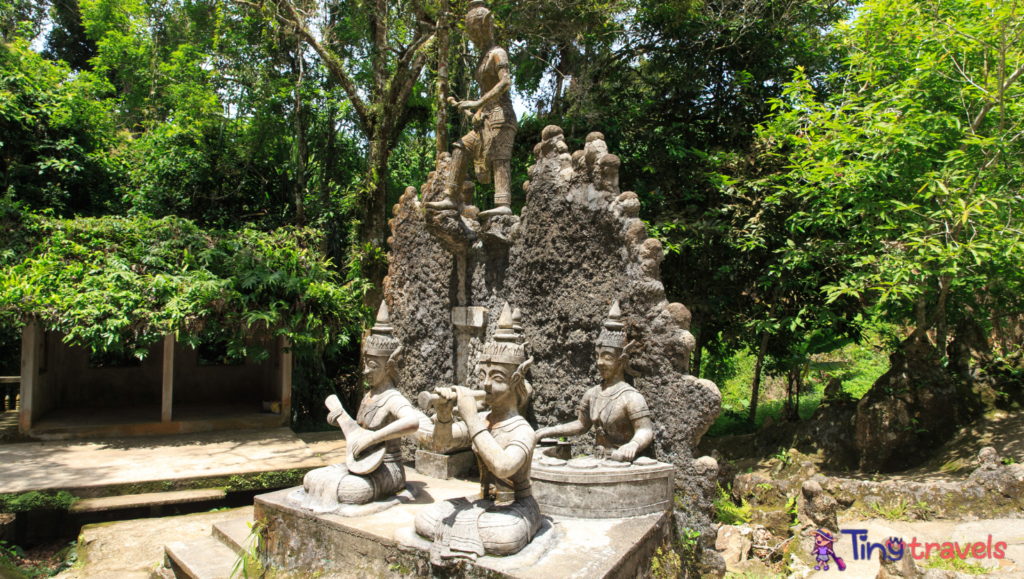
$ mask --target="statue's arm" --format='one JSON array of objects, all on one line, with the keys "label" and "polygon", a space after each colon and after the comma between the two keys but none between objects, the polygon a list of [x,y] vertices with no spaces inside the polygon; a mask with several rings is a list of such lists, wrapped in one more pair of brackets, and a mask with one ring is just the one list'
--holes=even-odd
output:
[{"label": "statue's arm", "polygon": [[395,404],[393,408],[389,409],[396,418],[396,420],[377,431],[372,435],[376,442],[382,442],[415,434],[420,427],[420,417],[426,418],[424,414],[416,409],[406,400],[404,404]]},{"label": "statue's arm", "polygon": [[527,451],[518,444],[511,444],[506,448],[502,448],[493,437],[490,432],[485,429],[481,419],[481,424],[477,425],[469,424],[470,432],[474,433],[473,438],[473,446],[477,454],[491,470],[494,475],[500,478],[509,478],[524,466],[527,459]]},{"label": "statue's arm", "polygon": [[637,445],[637,452],[641,451],[649,446],[653,441],[653,424],[650,416],[639,418],[632,421],[635,432],[630,442]]},{"label": "statue's arm", "polygon": [[499,82],[480,98],[477,105],[478,108],[485,108],[504,93],[511,89],[510,63],[507,54],[503,49],[500,48],[493,51],[491,55],[498,72]]},{"label": "statue's arm", "polygon": [[567,436],[565,437],[577,436],[588,432],[592,426],[592,422],[590,418],[590,399],[591,395],[589,390],[584,396],[578,409],[578,420],[569,423],[543,428],[537,431],[536,438],[539,442],[542,438],[558,437]]}]

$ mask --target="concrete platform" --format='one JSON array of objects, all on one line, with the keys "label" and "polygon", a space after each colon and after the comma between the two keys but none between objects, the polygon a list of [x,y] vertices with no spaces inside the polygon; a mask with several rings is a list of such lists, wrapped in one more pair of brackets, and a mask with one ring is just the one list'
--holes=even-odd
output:
[{"label": "concrete platform", "polygon": [[150,493],[86,499],[77,502],[69,509],[69,513],[73,514],[146,507],[153,507],[166,505],[208,501],[223,499],[227,495],[223,489],[201,489],[188,491],[175,491],[163,493]]},{"label": "concrete platform", "polygon": [[[285,572],[304,575],[323,574],[344,578],[381,577],[391,578],[408,577],[411,572],[424,573],[429,567],[427,554],[401,545],[395,536],[408,532],[419,509],[445,499],[475,495],[480,485],[468,481],[432,479],[407,468],[407,484],[415,489],[416,500],[373,515],[362,517],[315,516],[298,508],[285,499],[294,488],[256,496],[254,517],[266,524],[266,553],[270,564]],[[545,550],[515,562],[516,557],[485,557],[452,572],[451,577],[482,577],[508,579],[615,579],[636,578],[638,569],[647,567],[654,552],[670,534],[670,513],[664,512],[623,519],[588,520],[546,516],[554,534]]]},{"label": "concrete platform", "polygon": [[284,471],[307,471],[336,461],[324,459],[344,454],[345,443],[340,432],[323,434],[316,443],[317,453],[289,428],[268,430],[246,430],[135,438],[115,438],[58,442],[37,442],[0,445],[0,494],[47,490],[67,490],[80,499],[164,491],[197,489],[227,486],[232,477]]},{"label": "concrete platform", "polygon": [[255,405],[236,404],[215,406],[176,406],[170,422],[161,422],[161,408],[157,406],[122,408],[99,408],[59,409],[50,412],[33,424],[27,435],[33,439],[48,441],[109,437],[145,436],[253,429],[270,429],[279,428],[287,424],[287,418],[279,414],[264,413]]}]

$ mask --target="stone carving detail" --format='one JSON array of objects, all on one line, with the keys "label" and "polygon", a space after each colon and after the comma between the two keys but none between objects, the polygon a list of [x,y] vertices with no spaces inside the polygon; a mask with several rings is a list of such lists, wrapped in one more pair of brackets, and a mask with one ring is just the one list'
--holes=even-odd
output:
[{"label": "stone carving detail", "polygon": [[493,16],[482,0],[472,0],[469,4],[465,20],[466,31],[480,55],[475,74],[481,93],[479,100],[457,101],[449,96],[449,102],[470,118],[473,129],[454,144],[450,162],[450,169],[445,177],[442,199],[425,204],[430,209],[441,211],[455,211],[461,215],[472,198],[472,186],[467,190],[465,183],[469,162],[473,162],[477,180],[483,183],[490,183],[493,175],[495,187],[495,209],[479,213],[474,207],[468,217],[472,219],[511,214],[511,179],[510,160],[518,124],[511,97],[511,78],[509,58],[505,49],[495,45]]},{"label": "stone carving detail", "polygon": [[[421,509],[415,519],[415,529],[418,534],[433,541],[430,556],[432,565],[449,566],[461,560],[474,560],[483,555],[512,555],[523,549],[540,529],[542,522],[540,510],[532,495],[530,474],[534,448],[534,430],[518,410],[529,401],[533,389],[524,377],[534,360],[527,355],[527,346],[515,331],[512,313],[507,303],[503,307],[493,338],[485,344],[477,366],[480,382],[486,394],[485,402],[491,409],[488,415],[478,413],[474,392],[464,387],[437,387],[434,402],[437,414],[434,432],[435,445],[450,446],[452,440],[470,441],[478,458],[481,474],[481,498],[475,500],[457,499],[441,502]],[[453,412],[456,404],[463,420],[455,422]]]},{"label": "stone carving detail", "polygon": [[596,349],[597,367],[604,383],[590,389],[584,394],[578,410],[578,419],[574,422],[541,429],[537,434],[538,438],[548,437],[577,436],[588,432],[593,426],[596,431],[597,457],[604,458],[607,452],[611,461],[630,462],[650,445],[653,439],[653,428],[650,411],[644,396],[626,382],[624,376],[629,366],[629,352],[636,346],[636,342],[628,342],[621,319],[621,312],[617,300],[612,306],[597,341]]},{"label": "stone carving detail", "polygon": [[345,505],[360,505],[392,498],[406,489],[405,472],[402,462],[401,439],[429,427],[429,420],[418,410],[395,387],[398,360],[403,352],[400,343],[393,335],[386,303],[382,303],[372,333],[364,342],[363,375],[370,390],[362,400],[355,421],[350,417],[332,395],[327,405],[331,410],[327,421],[345,430],[348,445],[346,462],[312,470],[304,478],[303,489],[294,498],[302,507],[317,513],[333,513],[354,516],[366,513],[362,511],[346,512]]}]

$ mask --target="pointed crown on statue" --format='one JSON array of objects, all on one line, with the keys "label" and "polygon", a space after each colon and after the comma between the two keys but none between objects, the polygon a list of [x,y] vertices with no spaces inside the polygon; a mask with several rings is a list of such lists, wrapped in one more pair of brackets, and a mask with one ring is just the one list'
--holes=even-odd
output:
[{"label": "pointed crown on statue", "polygon": [[392,335],[393,328],[390,322],[389,311],[385,302],[382,302],[377,316],[375,325],[371,328],[371,334],[364,342],[364,355],[389,357],[400,347],[400,341]]}]

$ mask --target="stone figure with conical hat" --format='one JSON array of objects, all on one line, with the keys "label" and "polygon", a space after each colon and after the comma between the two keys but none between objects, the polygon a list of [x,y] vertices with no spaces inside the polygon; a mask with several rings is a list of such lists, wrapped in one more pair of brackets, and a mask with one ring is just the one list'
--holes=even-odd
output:
[{"label": "stone figure with conical hat", "polygon": [[370,336],[364,341],[363,364],[364,383],[368,391],[362,400],[355,421],[349,416],[333,396],[328,399],[329,414],[328,422],[344,429],[347,440],[348,461],[309,471],[304,478],[304,496],[302,506],[316,512],[334,512],[344,505],[359,505],[392,497],[405,489],[406,483],[401,451],[401,437],[414,435],[430,420],[396,389],[397,365],[402,349],[398,339],[393,336],[386,303],[382,303]]},{"label": "stone figure with conical hat", "polygon": [[[491,341],[484,345],[476,368],[490,413],[485,416],[478,412],[473,391],[462,387],[440,387],[435,389],[437,417],[433,435],[442,445],[450,445],[452,441],[469,442],[477,455],[481,472],[481,498],[448,500],[423,508],[415,517],[415,530],[420,536],[433,540],[431,559],[433,564],[443,566],[462,559],[474,560],[483,555],[512,555],[523,549],[540,529],[542,522],[540,511],[531,491],[531,466],[535,442],[534,430],[518,410],[531,397],[532,389],[524,376],[534,360],[526,354],[527,345],[515,331],[512,313],[506,302],[500,316],[497,329]],[[462,420],[453,420],[453,410],[457,404]]]},{"label": "stone figure with conical hat", "polygon": [[545,437],[577,436],[588,432],[592,427],[596,429],[596,444],[611,453],[609,459],[629,463],[651,444],[653,437],[653,427],[650,410],[643,396],[625,381],[625,374],[629,367],[629,354],[636,342],[628,342],[617,301],[612,306],[596,344],[596,364],[603,383],[592,388],[585,393],[578,409],[578,419],[574,422],[541,429],[537,433],[538,440]]},{"label": "stone figure with conical hat", "polygon": [[486,218],[494,215],[511,214],[511,178],[510,161],[518,123],[511,97],[511,74],[508,53],[501,47],[495,45],[493,16],[482,0],[472,0],[469,5],[465,20],[467,34],[480,54],[475,73],[482,97],[477,100],[456,101],[449,96],[449,102],[471,117],[473,129],[453,145],[451,168],[445,186],[443,200],[425,204],[428,208],[437,210],[456,209],[460,205],[455,198],[461,198],[469,163],[474,162],[476,178],[482,183],[490,183],[492,172],[495,186],[495,209],[480,213],[481,217]]}]

